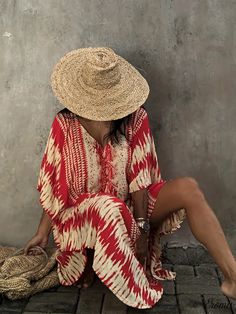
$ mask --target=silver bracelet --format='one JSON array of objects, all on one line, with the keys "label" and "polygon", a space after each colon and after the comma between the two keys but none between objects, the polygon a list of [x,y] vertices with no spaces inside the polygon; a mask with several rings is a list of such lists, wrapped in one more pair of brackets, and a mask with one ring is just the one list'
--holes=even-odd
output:
[{"label": "silver bracelet", "polygon": [[137,221],[145,221],[149,222],[149,218],[139,217],[134,219]]}]

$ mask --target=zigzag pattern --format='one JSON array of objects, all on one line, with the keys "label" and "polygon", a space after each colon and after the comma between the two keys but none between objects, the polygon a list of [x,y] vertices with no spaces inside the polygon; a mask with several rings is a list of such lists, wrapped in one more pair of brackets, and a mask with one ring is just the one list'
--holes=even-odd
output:
[{"label": "zigzag pattern", "polygon": [[[62,227],[60,231],[54,234],[60,244],[60,249],[64,255],[56,258],[60,263],[59,274],[61,282],[65,285],[69,285],[78,280],[83,271],[86,261],[86,256],[82,248],[89,247],[95,250],[93,265],[94,270],[98,276],[120,300],[131,306],[142,308],[147,308],[154,304],[162,297],[163,289],[160,283],[156,282],[155,286],[150,285],[146,277],[143,268],[134,255],[134,244],[137,239],[132,238],[130,226],[135,223],[134,218],[124,202],[117,198],[103,193],[100,194],[96,193],[89,198],[85,199],[74,207],[70,208],[70,217],[66,217],[65,212],[62,218]],[[71,215],[72,211],[75,215]],[[77,248],[81,248],[80,252]],[[74,218],[72,222],[71,217]]]},{"label": "zigzag pattern", "polygon": [[[52,227],[54,239],[57,247],[58,274],[61,285],[71,285],[78,280],[83,272],[87,259],[85,248],[91,248],[95,249],[93,265],[93,269],[101,280],[121,301],[130,306],[140,308],[150,308],[162,297],[163,288],[159,280],[175,279],[175,273],[162,268],[160,259],[161,253],[160,236],[172,232],[178,228],[185,217],[185,209],[180,210],[164,221],[160,229],[151,232],[149,244],[149,251],[151,262],[152,281],[148,281],[143,268],[135,256],[135,243],[140,236],[140,232],[133,217],[133,206],[131,200],[130,193],[147,187],[148,195],[148,216],[149,218],[154,208],[158,192],[165,182],[161,177],[154,141],[150,128],[147,113],[143,108],[139,108],[133,115],[127,130],[128,141],[124,136],[119,145],[109,145],[103,150],[89,133],[83,128],[75,114],[62,111],[57,114],[52,125],[41,165],[37,188],[40,193],[40,201],[43,208],[52,219]],[[105,182],[104,172],[110,174],[110,181]]]}]

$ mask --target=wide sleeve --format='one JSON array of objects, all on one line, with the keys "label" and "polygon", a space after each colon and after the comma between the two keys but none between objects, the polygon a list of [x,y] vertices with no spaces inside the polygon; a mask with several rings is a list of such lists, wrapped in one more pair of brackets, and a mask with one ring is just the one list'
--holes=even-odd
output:
[{"label": "wide sleeve", "polygon": [[140,107],[137,111],[134,118],[132,135],[130,144],[131,146],[131,157],[130,168],[128,172],[129,193],[146,188],[151,184],[155,182],[162,182],[161,173],[159,167],[158,160],[153,137],[150,127],[147,111],[144,108]]},{"label": "wide sleeve", "polygon": [[60,212],[66,208],[68,191],[65,175],[65,163],[63,159],[63,147],[65,139],[65,133],[63,130],[59,116],[59,112],[55,117],[52,123],[42,160],[38,178],[37,189],[40,194],[39,200],[43,208],[53,221],[57,221],[57,216]]}]

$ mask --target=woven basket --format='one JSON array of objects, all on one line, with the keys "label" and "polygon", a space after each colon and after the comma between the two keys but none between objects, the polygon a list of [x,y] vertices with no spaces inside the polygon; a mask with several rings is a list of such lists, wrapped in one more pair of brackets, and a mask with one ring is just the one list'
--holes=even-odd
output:
[{"label": "woven basket", "polygon": [[56,248],[48,248],[44,249],[39,246],[35,246],[29,249],[29,251],[40,251],[40,254],[34,255],[24,255],[24,248],[6,247],[0,246],[0,292],[10,299],[15,300],[15,299],[26,298],[34,294],[58,285],[60,285],[57,270],[57,262],[55,258],[56,252]]}]

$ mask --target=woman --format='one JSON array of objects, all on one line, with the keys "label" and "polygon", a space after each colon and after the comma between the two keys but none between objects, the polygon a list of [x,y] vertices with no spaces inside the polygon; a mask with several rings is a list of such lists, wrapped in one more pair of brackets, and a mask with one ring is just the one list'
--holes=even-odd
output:
[{"label": "woman", "polygon": [[160,280],[175,280],[176,273],[163,268],[160,259],[161,253],[160,236],[171,233],[178,228],[186,217],[195,238],[205,245],[225,276],[221,289],[224,294],[236,298],[236,262],[228,245],[221,227],[215,215],[205,199],[197,183],[193,178],[185,177],[167,181],[161,178],[155,146],[149,123],[147,112],[143,105],[148,96],[149,90],[147,82],[133,66],[109,48],[82,48],[70,52],[61,58],[54,68],[51,78],[52,88],[56,97],[66,108],[57,113],[52,124],[41,166],[37,189],[40,193],[40,201],[44,211],[36,235],[25,245],[25,255],[33,245],[46,246],[51,227],[57,248],[58,274],[61,285],[82,285],[86,288],[93,282],[94,271],[101,280],[121,301],[130,306],[140,308],[151,308],[161,297],[164,291]]}]

